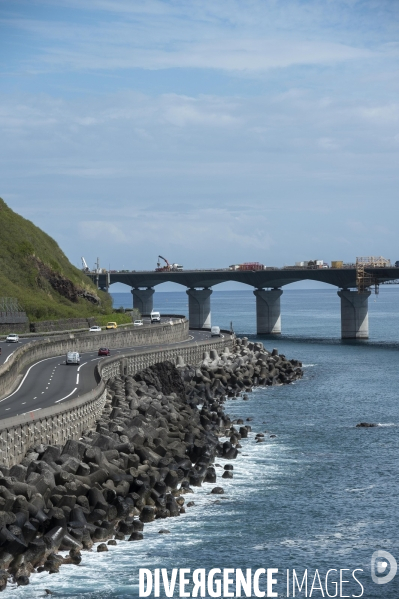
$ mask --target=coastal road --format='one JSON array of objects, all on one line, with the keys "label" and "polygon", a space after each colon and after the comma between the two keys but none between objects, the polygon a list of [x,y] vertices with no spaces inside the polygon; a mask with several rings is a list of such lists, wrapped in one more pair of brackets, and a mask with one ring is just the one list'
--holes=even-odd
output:
[{"label": "coastal road", "polygon": [[26,338],[22,339],[20,336],[19,342],[15,343],[11,343],[4,341],[6,340],[0,342],[1,353],[0,358],[0,365],[8,361],[10,357],[14,352],[17,349],[22,345],[30,342],[36,340],[36,338]]},{"label": "coastal road", "polygon": [[[42,335],[39,337],[23,337],[23,334],[20,334],[18,343],[14,343],[6,342],[5,337],[0,343],[1,354],[0,355],[0,365],[7,362],[7,361],[17,348],[18,348],[22,345],[36,340],[45,338],[47,335]],[[86,334],[88,331],[88,329],[83,329],[80,331],[76,331],[73,335]],[[161,323],[169,322],[171,318],[167,317],[161,317]],[[150,318],[142,318],[144,325],[150,324]],[[62,331],[58,332],[61,336]]]},{"label": "coastal road", "polygon": [[[59,356],[40,360],[26,368],[21,374],[21,379],[16,390],[4,398],[0,400],[0,419],[6,418],[27,413],[32,413],[63,402],[86,393],[95,388],[97,384],[94,375],[96,365],[102,358],[97,356],[97,352],[80,353],[80,365],[66,364],[64,354]],[[129,351],[148,349],[165,349],[166,344],[158,344],[156,345],[146,345],[116,349],[111,350],[111,357]],[[209,331],[190,331],[189,341],[202,341],[211,339]],[[167,344],[168,348],[183,345],[188,341]]]}]

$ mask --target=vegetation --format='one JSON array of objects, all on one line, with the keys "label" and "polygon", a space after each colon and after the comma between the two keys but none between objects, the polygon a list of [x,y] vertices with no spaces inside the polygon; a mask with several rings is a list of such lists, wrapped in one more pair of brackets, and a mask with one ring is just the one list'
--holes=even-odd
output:
[{"label": "vegetation", "polygon": [[111,314],[101,315],[96,316],[96,323],[100,326],[106,326],[107,323],[111,321],[117,323],[117,325],[132,323],[132,319],[129,313],[120,313],[116,312]]},{"label": "vegetation", "polygon": [[0,296],[17,298],[21,307],[27,314],[30,320],[44,320],[96,316],[111,319],[109,315],[112,311],[112,299],[109,294],[98,290],[89,277],[72,265],[54,240],[31,222],[12,211],[0,197],[0,228],[1,232],[0,255]]}]

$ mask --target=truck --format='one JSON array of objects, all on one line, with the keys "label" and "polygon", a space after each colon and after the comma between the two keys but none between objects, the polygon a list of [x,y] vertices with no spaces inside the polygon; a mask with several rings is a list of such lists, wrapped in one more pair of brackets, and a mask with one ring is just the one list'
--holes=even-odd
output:
[{"label": "truck", "polygon": [[264,270],[264,265],[258,262],[248,262],[240,264],[238,270],[243,271],[255,271]]},{"label": "truck", "polygon": [[152,311],[150,316],[150,320],[151,324],[158,322],[159,324],[161,321],[161,317],[160,312],[156,311]]}]

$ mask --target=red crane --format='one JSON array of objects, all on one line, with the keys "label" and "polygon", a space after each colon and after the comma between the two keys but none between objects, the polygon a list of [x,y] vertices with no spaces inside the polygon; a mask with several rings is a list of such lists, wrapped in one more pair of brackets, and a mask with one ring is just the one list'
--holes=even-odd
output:
[{"label": "red crane", "polygon": [[[171,269],[171,266],[167,259],[160,255],[158,257],[157,267],[155,270],[159,272],[172,270]],[[161,264],[159,261],[159,259],[161,259],[165,262],[165,266],[161,266]]]}]

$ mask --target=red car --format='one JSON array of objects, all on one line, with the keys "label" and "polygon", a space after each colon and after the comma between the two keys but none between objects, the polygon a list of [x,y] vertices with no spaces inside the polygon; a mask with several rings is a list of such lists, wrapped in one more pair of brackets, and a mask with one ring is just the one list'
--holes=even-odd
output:
[{"label": "red car", "polygon": [[98,352],[98,356],[110,356],[110,350],[108,348],[102,347],[103,348],[99,348]]}]

